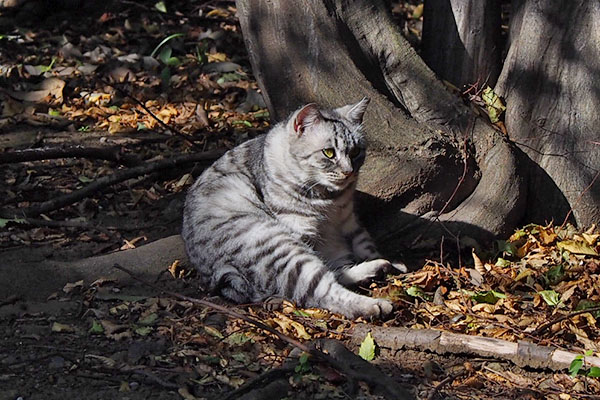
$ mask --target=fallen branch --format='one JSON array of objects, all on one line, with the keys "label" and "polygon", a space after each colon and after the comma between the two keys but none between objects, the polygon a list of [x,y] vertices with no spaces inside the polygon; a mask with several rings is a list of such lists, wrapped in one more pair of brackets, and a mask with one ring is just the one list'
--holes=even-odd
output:
[{"label": "fallen branch", "polygon": [[[439,354],[450,353],[458,354],[462,353],[508,360],[521,367],[546,368],[556,371],[568,368],[573,360],[580,354],[562,350],[555,347],[537,345],[523,340],[516,343],[494,338],[481,337],[427,329],[416,329],[380,327],[363,324],[354,326],[352,333],[352,341],[359,344],[369,331],[379,346],[389,348],[395,351],[405,348],[410,349],[434,351]],[[585,357],[586,365],[600,367],[600,357]]]},{"label": "fallen branch", "polygon": [[152,228],[158,225],[156,223],[140,224],[125,224],[101,226],[99,223],[88,222],[79,220],[50,220],[40,219],[26,218],[18,221],[19,224],[39,227],[60,228],[76,228],[96,230],[107,233],[107,232],[112,230],[117,231],[134,231]]},{"label": "fallen branch", "polygon": [[76,157],[114,161],[127,166],[134,166],[140,164],[141,160],[138,156],[124,153],[122,147],[118,146],[92,147],[86,147],[79,145],[73,146],[51,147],[18,150],[0,153],[0,165],[3,164],[54,159]]},{"label": "fallen branch", "polygon": [[557,323],[566,319],[568,319],[580,314],[589,313],[600,311],[600,306],[598,307],[593,307],[572,312],[570,312],[554,319],[546,322],[537,327],[532,333],[533,336],[537,335],[541,333],[548,328]]},{"label": "fallen branch", "polygon": [[[114,268],[118,269],[132,277],[135,280],[158,291],[178,299],[207,307],[234,318],[240,319],[260,329],[272,334],[281,340],[299,349],[328,364],[343,374],[349,379],[355,379],[362,380],[371,386],[375,387],[379,387],[384,380],[385,375],[380,372],[375,375],[363,373],[364,364],[355,371],[356,365],[345,360],[340,360],[327,353],[334,350],[341,352],[337,346],[324,342],[328,348],[322,350],[316,347],[310,347],[284,334],[256,319],[240,313],[227,307],[219,305],[203,299],[199,299],[166,290],[137,277],[125,268],[115,263]],[[390,379],[385,383],[390,385],[386,390],[384,394],[387,399],[411,399],[415,398],[409,392],[404,389],[399,387],[393,380]],[[377,371],[377,368],[369,364],[369,366]]]},{"label": "fallen branch", "polygon": [[149,161],[139,166],[124,170],[118,171],[111,175],[105,176],[98,179],[86,186],[78,190],[21,210],[7,209],[0,210],[0,217],[9,218],[32,217],[55,210],[74,203],[86,197],[111,185],[139,176],[154,172],[158,170],[176,167],[191,163],[205,161],[213,161],[223,154],[224,150],[214,150],[206,152],[182,155],[156,161]]},{"label": "fallen branch", "polygon": [[294,366],[290,365],[286,365],[279,368],[272,369],[246,382],[238,388],[232,391],[222,398],[221,400],[232,400],[241,396],[247,396],[248,393],[258,388],[263,387],[269,383],[285,377],[294,371]]},{"label": "fallen branch", "polygon": [[172,133],[176,136],[178,136],[193,147],[197,149],[201,149],[201,147],[189,137],[184,134],[180,132],[175,128],[170,126],[159,118],[141,101],[135,97],[127,91],[119,87],[117,83],[114,84],[105,80],[100,77],[100,81],[109,86],[113,87],[119,94],[130,99],[140,107],[152,118],[160,124],[163,128]]}]

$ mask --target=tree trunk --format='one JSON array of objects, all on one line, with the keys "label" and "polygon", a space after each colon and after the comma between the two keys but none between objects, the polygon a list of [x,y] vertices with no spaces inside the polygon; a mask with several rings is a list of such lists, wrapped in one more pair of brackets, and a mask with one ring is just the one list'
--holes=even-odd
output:
[{"label": "tree trunk", "polygon": [[510,137],[526,155],[529,175],[528,220],[538,222],[552,219],[560,224],[571,208],[577,224],[588,226],[600,220],[600,179],[596,179],[600,170],[600,141],[596,126],[600,104],[600,4],[596,1],[576,0],[568,2],[521,0],[513,2],[513,18],[510,28],[510,48],[496,90],[506,98],[506,124]]},{"label": "tree trunk", "polygon": [[300,105],[313,101],[328,107],[340,106],[367,96],[373,99],[364,118],[370,147],[367,162],[361,171],[359,190],[364,192],[360,206],[363,213],[370,215],[365,221],[376,237],[390,248],[397,247],[400,238],[409,244],[419,235],[435,236],[460,234],[483,239],[512,230],[523,214],[525,181],[518,174],[518,159],[514,148],[506,139],[483,120],[472,115],[467,107],[447,91],[398,31],[382,1],[360,1],[336,0],[289,2],[281,0],[237,0],[238,13],[253,69],[270,111],[276,120],[281,120]]},{"label": "tree trunk", "polygon": [[501,33],[501,14],[500,0],[426,0],[424,10],[422,50],[423,59],[427,64],[439,77],[448,81],[460,88],[474,84],[480,87],[485,85],[494,86],[500,73],[501,43],[500,39]]}]

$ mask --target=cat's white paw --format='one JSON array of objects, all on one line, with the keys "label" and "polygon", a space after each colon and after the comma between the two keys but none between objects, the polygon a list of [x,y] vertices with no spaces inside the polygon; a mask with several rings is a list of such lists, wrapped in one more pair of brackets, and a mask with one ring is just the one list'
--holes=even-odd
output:
[{"label": "cat's white paw", "polygon": [[400,262],[395,262],[397,263],[391,263],[392,267],[401,272],[404,273],[408,272],[408,268],[407,267],[404,263]]},{"label": "cat's white paw", "polygon": [[371,299],[372,301],[366,313],[361,316],[365,317],[369,317],[382,318],[390,314],[393,310],[393,306],[391,302],[387,300],[383,299]]},{"label": "cat's white paw", "polygon": [[384,259],[374,259],[376,260],[365,261],[359,264],[353,266],[343,271],[339,279],[342,284],[349,285],[363,284],[375,278],[382,277],[384,273],[390,269],[392,265],[390,262]]}]

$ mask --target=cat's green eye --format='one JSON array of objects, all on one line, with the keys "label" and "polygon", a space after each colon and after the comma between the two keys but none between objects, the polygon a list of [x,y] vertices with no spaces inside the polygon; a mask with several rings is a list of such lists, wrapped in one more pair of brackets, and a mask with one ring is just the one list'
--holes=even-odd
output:
[{"label": "cat's green eye", "polygon": [[332,159],[335,155],[335,150],[332,148],[327,148],[322,150],[323,154],[329,159]]},{"label": "cat's green eye", "polygon": [[355,147],[350,150],[349,155],[352,158],[354,158],[360,155],[361,151],[362,150],[358,147]]}]

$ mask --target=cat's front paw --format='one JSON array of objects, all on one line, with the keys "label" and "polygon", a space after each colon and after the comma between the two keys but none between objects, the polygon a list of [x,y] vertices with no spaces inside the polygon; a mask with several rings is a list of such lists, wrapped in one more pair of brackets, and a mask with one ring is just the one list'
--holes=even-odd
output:
[{"label": "cat's front paw", "polygon": [[392,265],[390,262],[384,259],[374,259],[376,260],[365,261],[344,270],[339,279],[341,283],[347,286],[352,285],[362,285],[376,278],[382,278],[384,274],[391,269]]},{"label": "cat's front paw", "polygon": [[401,272],[404,273],[408,272],[408,268],[407,267],[404,263],[400,262],[395,262],[397,263],[391,263],[392,267]]},{"label": "cat's front paw", "polygon": [[393,310],[393,306],[391,302],[387,300],[383,299],[370,299],[372,301],[367,308],[362,316],[365,317],[370,318],[372,317],[380,319],[389,315]]}]

